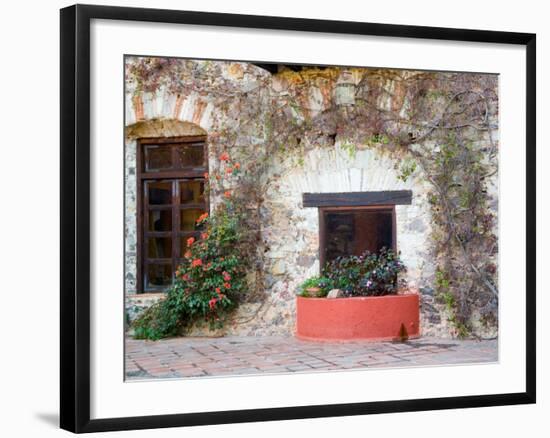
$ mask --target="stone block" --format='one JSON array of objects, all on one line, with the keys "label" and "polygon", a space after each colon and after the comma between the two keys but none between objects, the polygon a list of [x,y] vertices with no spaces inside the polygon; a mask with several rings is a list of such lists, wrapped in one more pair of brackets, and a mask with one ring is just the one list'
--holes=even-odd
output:
[{"label": "stone block", "polygon": [[333,289],[331,290],[330,290],[326,297],[331,299],[343,297],[344,296],[343,291],[342,291],[339,289]]}]

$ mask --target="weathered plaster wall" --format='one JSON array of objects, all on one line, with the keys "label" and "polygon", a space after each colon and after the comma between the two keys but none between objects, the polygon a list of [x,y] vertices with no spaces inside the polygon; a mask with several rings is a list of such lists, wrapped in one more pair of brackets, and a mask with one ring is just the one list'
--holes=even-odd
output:
[{"label": "weathered plaster wall", "polygon": [[[384,151],[384,145],[355,143],[353,153],[342,143],[333,128],[328,128],[334,144],[327,148],[325,126],[312,124],[312,137],[305,138],[303,154],[297,165],[296,156],[273,156],[266,176],[268,183],[261,210],[262,222],[261,234],[265,252],[265,290],[262,299],[241,306],[234,322],[226,328],[226,332],[245,335],[290,334],[294,331],[295,290],[300,282],[319,271],[318,248],[318,209],[302,207],[302,192],[341,192],[409,189],[413,191],[413,204],[396,206],[397,246],[407,269],[406,280],[421,291],[421,326],[424,333],[447,336],[449,332],[446,320],[434,299],[433,280],[435,268],[430,243],[431,223],[429,206],[427,201],[428,185],[418,170],[405,183],[398,178],[398,162]],[[138,90],[131,81],[126,86],[126,119],[127,131],[125,176],[126,184],[126,307],[130,316],[156,298],[136,296],[136,184],[135,179],[136,127],[148,122],[156,125],[159,136],[171,136],[171,130],[167,126],[163,131],[161,122],[176,121],[190,122],[206,131],[210,148],[210,169],[217,166],[216,147],[228,141],[224,136],[228,129],[232,132],[231,145],[243,160],[255,160],[265,145],[266,133],[262,121],[265,111],[273,111],[270,98],[291,93],[293,85],[282,75],[273,76],[258,67],[243,63],[196,61],[181,61],[196,80],[192,90],[161,85],[153,92]],[[336,81],[313,78],[306,94],[300,97],[306,109],[301,112],[286,107],[282,110],[295,112],[296,118],[322,118],[323,111],[336,101],[340,105],[354,105],[355,97],[347,85],[357,83],[363,78],[356,72],[342,69]],[[380,107],[399,112],[407,111],[406,91],[400,83],[389,81],[386,85],[391,94],[382,94],[379,98]]]}]

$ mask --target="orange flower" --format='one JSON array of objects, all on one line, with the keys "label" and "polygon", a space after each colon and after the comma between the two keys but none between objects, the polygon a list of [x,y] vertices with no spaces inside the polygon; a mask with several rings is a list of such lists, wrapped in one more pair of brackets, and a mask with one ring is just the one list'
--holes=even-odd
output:
[{"label": "orange flower", "polygon": [[215,290],[218,295],[221,293],[221,289],[218,287],[216,287]]},{"label": "orange flower", "polygon": [[231,192],[229,191],[225,191],[224,196],[229,199],[231,196]]},{"label": "orange flower", "polygon": [[199,216],[199,218],[195,221],[198,223],[199,223],[207,219],[209,215],[208,214],[207,212],[206,212]]},{"label": "orange flower", "polygon": [[230,283],[226,282],[225,281],[224,286],[226,289],[230,289],[231,287]]},{"label": "orange flower", "polygon": [[202,260],[200,259],[196,259],[192,261],[192,265],[193,267],[202,266]]},{"label": "orange flower", "polygon": [[193,246],[191,245],[195,242],[195,238],[193,237],[191,237],[187,239],[187,246]]},{"label": "orange flower", "polygon": [[233,172],[233,168],[232,167],[228,167],[226,170],[227,175],[228,174],[231,174]]},{"label": "orange flower", "polygon": [[184,254],[185,259],[186,258],[190,258],[191,257],[191,253],[190,251],[186,251]]},{"label": "orange flower", "polygon": [[203,175],[204,178],[207,179],[209,178],[209,173],[207,172],[206,171]]},{"label": "orange flower", "polygon": [[225,152],[221,154],[219,158],[221,162],[222,161],[228,161],[229,159],[229,155]]},{"label": "orange flower", "polygon": [[240,163],[236,162],[238,163],[235,163],[234,167],[236,168],[234,169],[238,169],[236,170],[240,169],[241,166]]},{"label": "orange flower", "polygon": [[207,232],[203,232],[202,234],[201,232],[201,239],[206,239],[208,238],[208,234]]},{"label": "orange flower", "polygon": [[216,180],[218,180],[218,182],[221,178],[222,177],[218,174],[215,175]]}]

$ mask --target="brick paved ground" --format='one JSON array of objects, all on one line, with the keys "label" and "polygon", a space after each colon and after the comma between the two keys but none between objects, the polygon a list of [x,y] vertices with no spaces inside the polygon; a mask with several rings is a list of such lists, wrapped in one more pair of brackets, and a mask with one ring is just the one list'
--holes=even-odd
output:
[{"label": "brick paved ground", "polygon": [[321,343],[301,341],[294,338],[270,337],[183,338],[166,339],[157,342],[128,339],[126,346],[126,375],[129,380],[153,378],[173,378],[271,373],[308,372],[316,371],[382,367],[400,367],[490,362],[498,361],[497,340],[484,341],[423,338],[402,343],[387,342],[373,343],[358,342],[346,343]]}]

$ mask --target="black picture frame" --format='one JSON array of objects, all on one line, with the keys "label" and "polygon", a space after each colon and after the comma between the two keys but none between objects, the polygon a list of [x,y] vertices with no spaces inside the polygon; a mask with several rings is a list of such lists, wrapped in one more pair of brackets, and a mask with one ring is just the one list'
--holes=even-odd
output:
[{"label": "black picture frame", "polygon": [[[359,415],[382,413],[480,407],[536,403],[536,320],[535,309],[536,277],[536,165],[536,34],[322,20],[135,8],[82,5],[74,5],[61,10],[60,30],[61,140],[60,162],[61,168],[61,206],[60,337],[60,427],[76,433],[183,426]],[[259,409],[116,418],[90,419],[90,166],[90,23],[92,19],[120,20],[268,29],[445,40],[449,41],[511,44],[525,46],[526,52],[526,182],[526,357],[525,392],[422,399]]]}]

